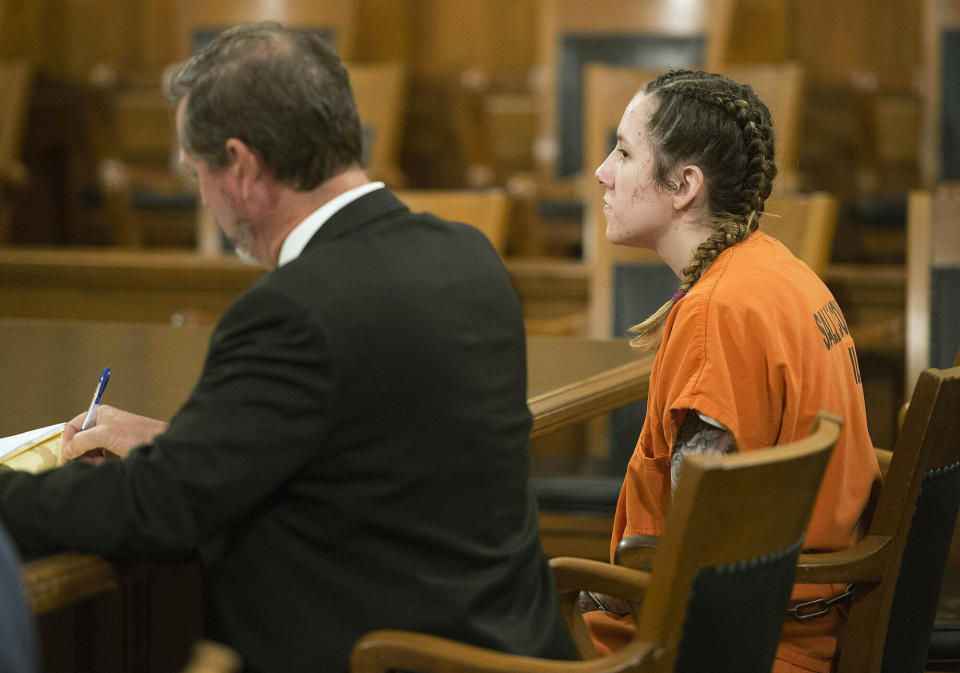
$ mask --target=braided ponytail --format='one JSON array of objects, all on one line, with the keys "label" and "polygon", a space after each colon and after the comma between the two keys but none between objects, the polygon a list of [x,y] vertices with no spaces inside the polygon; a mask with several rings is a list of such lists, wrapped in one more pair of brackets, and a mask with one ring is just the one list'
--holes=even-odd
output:
[{"label": "braided ponytail", "polygon": [[688,265],[683,268],[681,284],[676,294],[650,317],[630,329],[634,336],[630,345],[642,350],[654,350],[659,347],[667,318],[674,305],[692,288],[707,268],[723,250],[743,240],[757,228],[776,173],[772,124],[768,110],[748,85],[738,84],[720,75],[675,69],[648,83],[643,90],[645,94],[657,96],[658,104],[649,122],[649,137],[654,146],[654,179],[663,186],[668,186],[670,171],[679,163],[693,163],[700,167],[707,179],[714,233],[697,247]]}]

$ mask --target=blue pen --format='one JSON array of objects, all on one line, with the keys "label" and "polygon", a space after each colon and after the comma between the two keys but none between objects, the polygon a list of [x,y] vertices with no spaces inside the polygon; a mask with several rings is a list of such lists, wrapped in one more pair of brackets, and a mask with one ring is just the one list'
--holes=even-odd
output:
[{"label": "blue pen", "polygon": [[92,400],[86,416],[80,429],[82,431],[87,429],[95,423],[97,410],[102,396],[110,377],[111,373],[110,368],[105,368],[102,373],[99,380]]}]

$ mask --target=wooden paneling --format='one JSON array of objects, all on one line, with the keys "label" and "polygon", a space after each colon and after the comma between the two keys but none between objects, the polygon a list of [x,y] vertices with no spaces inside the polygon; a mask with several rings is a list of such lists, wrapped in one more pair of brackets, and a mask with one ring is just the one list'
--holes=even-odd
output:
[{"label": "wooden paneling", "polygon": [[[845,3],[815,0],[737,0],[728,52],[732,62],[799,58],[814,82],[847,85],[854,74],[875,73],[886,86],[910,88],[920,56],[920,0],[887,0],[880,11],[873,0],[851,0]],[[468,69],[523,83],[535,58],[536,3],[532,0],[359,0],[355,48],[357,60],[408,59],[414,78],[428,80],[455,78]],[[160,66],[176,58],[174,0],[135,0],[119,3],[108,0],[6,0],[5,9],[11,27],[3,32],[2,55],[45,55],[40,59],[51,73],[86,74],[92,64],[105,61],[144,66]],[[601,14],[591,8],[590,17]]]},{"label": "wooden paneling", "polygon": [[824,0],[789,0],[789,53],[803,62],[812,81],[828,85],[849,85],[853,76],[874,74],[885,87],[907,89],[911,87],[920,55],[920,0],[885,0],[880,7],[874,0],[851,0],[841,3]]},{"label": "wooden paneling", "polygon": [[95,68],[102,65],[118,68],[128,67],[139,62],[137,53],[140,34],[140,4],[135,2],[113,3],[102,0],[43,0],[41,38],[45,42],[42,63],[45,72],[57,78],[75,82],[88,82]]},{"label": "wooden paneling", "polygon": [[196,31],[217,32],[234,24],[257,21],[277,21],[290,27],[308,29],[318,28],[331,31],[338,51],[345,60],[352,58],[356,26],[357,0],[207,0],[201,3],[190,0],[176,0],[175,11],[175,39],[178,59],[186,59],[195,50]]},{"label": "wooden paneling", "polygon": [[[406,137],[404,141],[402,166],[411,186],[445,188],[464,186],[469,163],[475,158],[477,142],[482,142],[484,127],[479,117],[484,97],[491,93],[526,91],[534,58],[534,2],[509,0],[417,0],[404,3],[408,12],[405,24],[409,31],[410,94]],[[369,30],[368,36],[374,34],[373,27],[361,25],[360,31]],[[391,26],[380,23],[389,39]],[[371,14],[363,13],[360,21]]]},{"label": "wooden paneling", "polygon": [[788,21],[788,3],[781,0],[737,0],[731,28],[731,36],[728,43],[728,63],[754,63],[775,62],[788,59],[787,49]]},{"label": "wooden paneling", "polygon": [[[530,95],[538,29],[536,0],[358,0],[354,56],[360,62],[399,60],[407,62],[410,91],[401,162],[411,188],[463,187],[467,180],[473,137],[489,131],[475,118],[488,94]],[[728,47],[731,63],[794,59],[806,70],[808,95],[798,165],[806,180],[803,189],[826,189],[846,200],[856,195],[857,128],[853,80],[871,82],[885,92],[912,92],[921,60],[920,0],[887,0],[880,9],[873,0],[851,0],[843,4],[824,0],[737,0]],[[97,67],[105,64],[116,72],[154,72],[177,58],[175,0],[4,0],[6,21],[0,25],[0,56],[27,56],[40,66],[41,78],[86,84]],[[529,130],[510,142],[525,145],[515,154],[529,162]],[[75,221],[55,225],[67,232],[79,226]],[[520,98],[516,109],[529,109],[529,99]],[[495,158],[510,154],[501,150],[487,153]],[[53,194],[49,198],[63,200],[67,194]],[[480,92],[480,102],[469,97]]]},{"label": "wooden paneling", "polygon": [[415,4],[410,0],[358,0],[357,33],[353,60],[357,62],[375,62],[399,60],[409,64],[412,51],[411,42],[411,17],[410,5]]},{"label": "wooden paneling", "polygon": [[37,64],[43,52],[44,44],[36,37],[40,34],[41,26],[41,8],[39,2],[28,0],[1,0],[0,5],[0,58],[6,59],[17,58],[26,58]]},{"label": "wooden paneling", "polygon": [[176,28],[176,20],[174,0],[138,0],[142,7],[142,29],[139,42],[139,53],[140,65],[149,70],[154,70],[162,68],[176,59],[174,35]]},{"label": "wooden paneling", "polygon": [[465,70],[472,70],[494,78],[525,78],[527,69],[533,64],[534,2],[526,0],[418,0],[407,4],[409,13],[408,24],[412,33],[411,69],[417,79],[428,81],[457,79]]}]

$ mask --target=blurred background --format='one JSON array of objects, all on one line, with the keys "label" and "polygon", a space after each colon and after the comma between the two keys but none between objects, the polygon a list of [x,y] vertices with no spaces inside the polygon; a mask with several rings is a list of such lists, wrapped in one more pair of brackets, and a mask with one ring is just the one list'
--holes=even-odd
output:
[{"label": "blurred background", "polygon": [[[431,196],[486,196],[464,219],[492,219],[493,236],[519,291],[531,334],[623,336],[622,324],[645,316],[642,307],[619,319],[608,307],[617,283],[602,280],[610,264],[593,208],[602,195],[592,177],[627,99],[649,76],[666,67],[685,65],[721,70],[752,83],[774,112],[778,144],[777,216],[794,212],[791,199],[802,198],[796,229],[817,225],[815,241],[808,235],[804,256],[834,291],[857,341],[875,445],[890,447],[896,434],[895,416],[913,371],[908,363],[908,201],[912,189],[934,190],[954,173],[948,112],[951,83],[955,3],[938,0],[631,0],[123,0],[0,0],[0,316],[98,318],[84,311],[83,287],[64,306],[30,293],[59,270],[79,284],[97,263],[89,255],[80,274],[65,257],[44,263],[41,251],[129,250],[128,265],[150,265],[140,253],[176,249],[184,255],[215,254],[222,244],[178,170],[170,111],[159,89],[163,71],[232,23],[268,18],[322,33],[336,46],[351,72],[364,129],[364,152],[369,172],[414,200]],[[199,300],[185,311],[142,312],[130,319],[210,323],[223,306]],[[247,280],[224,282],[234,294]],[[931,317],[928,298],[920,321]]]},{"label": "blurred background", "polygon": [[[339,36],[341,54],[353,64],[400,62],[406,69],[406,90],[397,157],[406,187],[455,188],[503,185],[519,172],[534,170],[539,86],[550,64],[543,61],[544,28],[537,0],[358,0],[341,3],[275,1],[196,3],[181,0],[4,0],[0,4],[0,58],[27,60],[37,73],[28,105],[21,155],[30,175],[30,185],[17,195],[8,240],[15,243],[108,243],[109,231],[97,212],[96,196],[83,190],[96,182],[98,164],[110,150],[147,160],[151,147],[168,148],[163,104],[152,110],[148,94],[159,87],[162,68],[188,55],[198,27],[217,25],[190,16],[201,12],[191,6],[224,5],[222,21],[269,16],[303,23],[315,4],[318,24],[325,23],[326,5],[342,4],[351,17],[336,20],[352,34]],[[801,190],[829,190],[842,204],[832,260],[903,262],[903,212],[897,222],[875,221],[893,213],[864,207],[864,200],[900,199],[921,181],[918,151],[925,76],[921,35],[921,0],[850,0],[842,4],[823,0],[734,0],[723,65],[794,61],[803,68],[805,83],[797,157]],[[616,5],[583,1],[579,3],[592,15],[608,11],[609,32],[617,32],[626,19]],[[661,0],[667,13],[696,12],[703,2]],[[577,32],[575,23],[557,29]]]}]

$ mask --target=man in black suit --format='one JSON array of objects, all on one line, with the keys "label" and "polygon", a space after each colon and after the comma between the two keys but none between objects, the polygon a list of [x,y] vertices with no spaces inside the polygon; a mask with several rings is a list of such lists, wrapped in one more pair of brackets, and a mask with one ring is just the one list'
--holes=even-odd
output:
[{"label": "man in black suit", "polygon": [[539,544],[536,507],[527,482],[529,414],[525,401],[525,346],[521,312],[507,274],[492,246],[477,229],[410,211],[379,183],[370,183],[360,165],[361,133],[346,73],[336,56],[316,36],[259,23],[228,30],[179,70],[167,87],[176,110],[182,162],[197,177],[202,198],[238,249],[272,270],[229,308],[214,331],[200,380],[187,402],[168,424],[103,407],[94,428],[76,435],[79,417],[65,431],[64,456],[75,457],[100,446],[123,458],[94,465],[78,461],[41,475],[0,474],[0,515],[19,544],[32,549],[70,548],[110,556],[179,557],[199,549],[213,637],[238,648],[251,672],[346,671],[349,651],[356,638],[375,628],[411,629],[512,652],[559,658],[575,656],[558,612],[553,579]]}]

